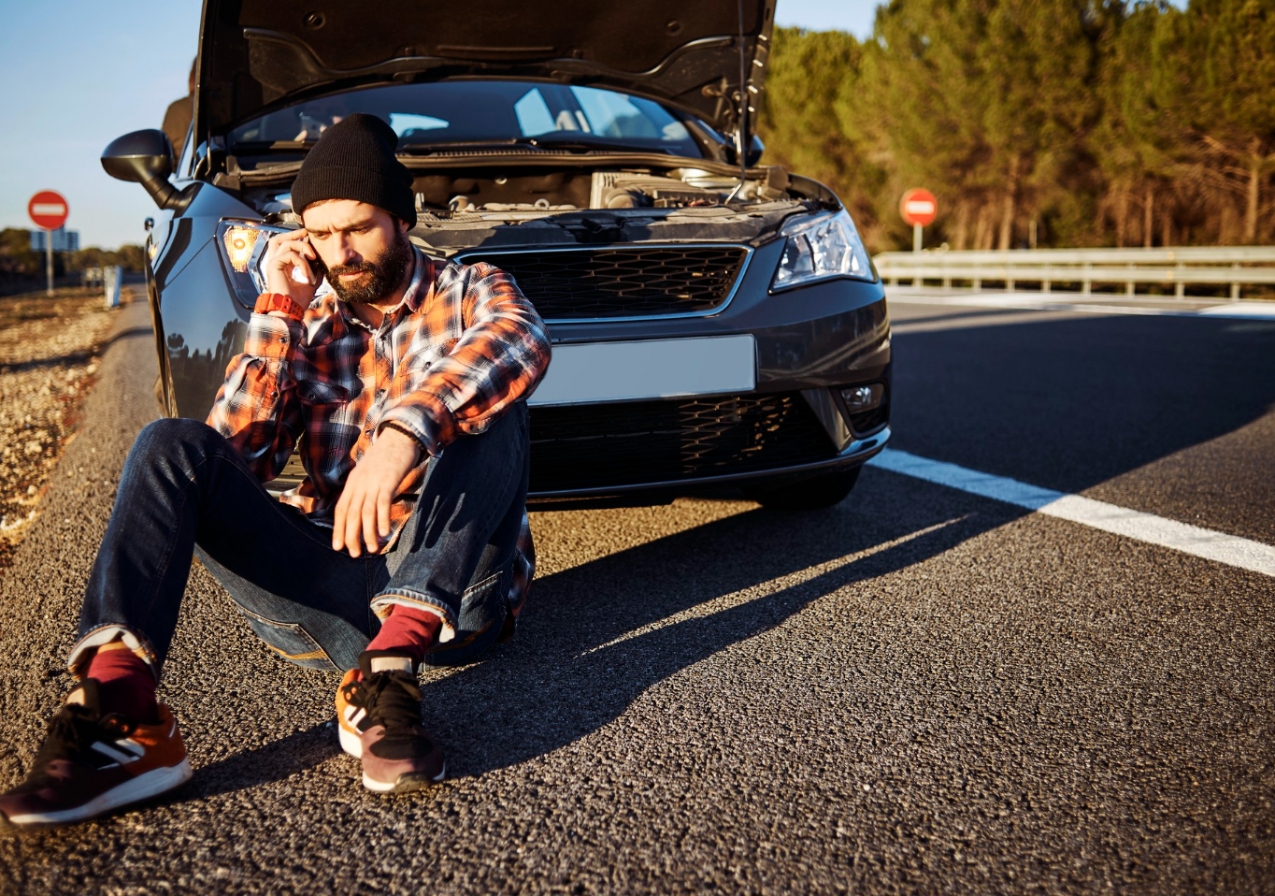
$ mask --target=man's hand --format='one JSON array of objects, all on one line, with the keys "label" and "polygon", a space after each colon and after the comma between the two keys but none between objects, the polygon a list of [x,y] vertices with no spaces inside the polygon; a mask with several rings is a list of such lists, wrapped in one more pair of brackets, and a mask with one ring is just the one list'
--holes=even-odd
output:
[{"label": "man's hand", "polygon": [[[278,234],[269,240],[265,264],[268,292],[289,296],[302,307],[308,306],[313,299],[319,284],[308,261],[319,257],[309,241],[307,230],[302,229]],[[298,282],[293,275],[295,269],[305,278],[305,282]]]},{"label": "man's hand", "polygon": [[418,464],[422,455],[422,448],[415,439],[400,430],[387,426],[380,432],[372,446],[348,476],[335,509],[332,548],[339,551],[347,546],[351,557],[359,557],[365,544],[369,553],[376,553],[390,532],[390,510],[393,499],[404,479]]}]

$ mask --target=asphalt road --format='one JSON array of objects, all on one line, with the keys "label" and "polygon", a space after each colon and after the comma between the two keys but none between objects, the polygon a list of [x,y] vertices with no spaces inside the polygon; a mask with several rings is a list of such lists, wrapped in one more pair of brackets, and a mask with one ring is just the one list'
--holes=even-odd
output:
[{"label": "asphalt road", "polygon": [[[81,827],[0,841],[0,891],[8,893],[385,893],[1275,893],[1274,579],[870,467],[851,498],[827,512],[776,516],[743,502],[681,501],[667,508],[537,514],[533,522],[542,563],[520,635],[481,665],[425,675],[426,718],[449,751],[451,780],[423,796],[384,799],[361,790],[355,761],[338,752],[330,702],[337,676],[299,670],[271,658],[202,570],[194,574],[162,692],[183,725],[197,776],[168,802]],[[895,448],[1275,545],[1275,322],[989,310],[909,303],[896,305]],[[153,346],[142,307],[130,309],[106,358],[85,431],[69,448],[44,511],[0,593],[0,785],[18,780],[68,679],[62,671],[82,588],[131,436],[152,415]]]}]

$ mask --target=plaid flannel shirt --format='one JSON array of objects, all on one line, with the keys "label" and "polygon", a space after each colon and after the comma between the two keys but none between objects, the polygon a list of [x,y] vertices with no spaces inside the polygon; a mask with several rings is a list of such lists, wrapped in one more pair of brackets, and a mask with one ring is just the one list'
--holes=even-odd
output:
[{"label": "plaid flannel shirt", "polygon": [[[369,327],[332,293],[313,301],[300,322],[278,313],[251,315],[243,352],[231,360],[207,421],[233,444],[262,482],[275,478],[297,448],[308,478],[280,497],[320,524],[330,525],[345,479],[386,425],[411,434],[433,455],[460,436],[481,433],[513,403],[529,396],[544,374],[550,359],[550,345],[543,321],[509,275],[488,264],[436,263],[417,249],[413,276],[401,304],[387,313],[378,328]],[[409,474],[391,506],[391,546],[412,510],[426,471],[423,463]]]}]

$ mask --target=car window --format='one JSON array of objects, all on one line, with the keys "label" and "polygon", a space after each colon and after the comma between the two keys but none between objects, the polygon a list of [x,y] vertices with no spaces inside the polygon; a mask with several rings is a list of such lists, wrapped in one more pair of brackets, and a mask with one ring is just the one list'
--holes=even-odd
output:
[{"label": "car window", "polygon": [[371,113],[385,119],[399,136],[399,149],[443,143],[500,142],[550,136],[556,141],[573,136],[598,144],[666,151],[680,156],[701,157],[703,153],[677,116],[656,102],[605,89],[513,81],[485,80],[385,86],[350,91],[290,106],[242,123],[227,135],[232,150],[281,142],[315,142],[328,126],[355,112]]}]

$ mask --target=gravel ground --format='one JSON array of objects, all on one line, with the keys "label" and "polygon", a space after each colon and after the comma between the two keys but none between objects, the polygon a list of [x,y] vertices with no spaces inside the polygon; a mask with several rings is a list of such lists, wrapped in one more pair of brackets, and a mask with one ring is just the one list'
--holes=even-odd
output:
[{"label": "gravel ground", "polygon": [[69,441],[75,437],[83,399],[96,382],[100,349],[119,313],[103,308],[101,289],[62,288],[51,298],[42,291],[0,298],[0,446],[0,571],[12,562],[14,551],[39,513],[49,478]]}]

